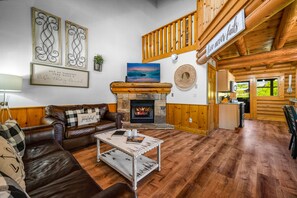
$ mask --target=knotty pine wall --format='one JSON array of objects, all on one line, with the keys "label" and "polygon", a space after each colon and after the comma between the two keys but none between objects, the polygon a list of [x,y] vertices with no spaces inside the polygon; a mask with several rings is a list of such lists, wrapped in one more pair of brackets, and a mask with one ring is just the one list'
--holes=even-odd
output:
[{"label": "knotty pine wall", "polygon": [[[25,107],[11,108],[10,111],[13,118],[13,119],[17,120],[19,124],[21,127],[25,127],[36,126],[41,124],[41,119],[44,117],[45,113],[45,107],[43,106],[39,106],[41,107]],[[110,113],[111,112],[116,112],[116,104],[114,103],[110,103],[112,104],[108,104]],[[6,111],[6,109],[3,117],[3,121],[2,121],[0,117],[0,121],[2,122],[6,120],[8,119],[8,115]]]},{"label": "knotty pine wall", "polygon": [[[194,133],[203,134],[207,134],[208,124],[208,105],[177,104],[167,104],[167,123],[174,125],[176,129],[188,131]],[[41,106],[42,107],[27,107],[11,108],[10,111],[13,118],[17,120],[21,127],[27,127],[40,125],[42,117],[45,115],[45,107]],[[116,112],[116,104],[114,103],[109,104],[109,110],[112,112]],[[7,120],[8,116],[6,111],[3,120]],[[189,118],[192,118],[192,123],[189,122]]]},{"label": "knotty pine wall", "polygon": [[[279,99],[274,99],[270,98],[264,99],[253,94],[252,93],[256,93],[255,91],[256,87],[252,85],[254,83],[251,83],[251,100],[254,104],[251,104],[251,110],[250,119],[266,120],[283,121],[285,120],[284,114],[282,108],[285,105],[289,104],[289,98],[295,98],[296,92],[296,68],[289,63],[285,63],[281,64],[278,64],[269,69],[266,68],[266,66],[253,68],[249,71],[243,70],[237,70],[232,72],[235,77],[236,81],[245,80],[249,80],[257,78],[263,75],[267,75],[271,74],[271,78],[276,73],[284,74],[284,82],[279,82],[284,84],[284,97]],[[292,76],[292,85],[293,93],[289,94],[287,93],[288,85],[288,80],[290,73]]]},{"label": "knotty pine wall", "polygon": [[[167,123],[174,125],[176,130],[177,129],[187,131],[194,133],[206,135],[208,130],[208,105],[204,105],[182,104],[178,104],[168,103],[167,106]],[[189,122],[189,118],[192,118],[192,122]]]}]

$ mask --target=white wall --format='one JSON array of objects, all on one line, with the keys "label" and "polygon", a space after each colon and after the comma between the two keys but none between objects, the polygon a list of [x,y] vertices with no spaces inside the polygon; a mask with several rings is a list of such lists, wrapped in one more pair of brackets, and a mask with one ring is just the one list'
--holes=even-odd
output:
[{"label": "white wall", "polygon": [[[156,7],[148,1],[130,0],[110,0],[106,1],[90,0],[37,0],[11,0],[7,1],[0,1],[0,72],[5,73],[23,76],[23,89],[21,94],[10,94],[10,106],[33,106],[53,104],[69,104],[86,103],[115,102],[115,98],[109,89],[110,82],[125,79],[127,62],[141,62],[141,35],[150,30],[152,24],[154,24],[152,16],[156,10]],[[65,28],[64,29],[65,20],[69,20],[88,28],[89,34],[89,60],[88,71],[90,71],[90,88],[53,87],[29,85],[30,65],[32,58],[31,17],[31,6],[44,10],[61,17],[62,21],[62,52],[65,50],[64,34]],[[98,53],[102,54],[105,59],[103,67],[103,72],[97,72],[93,70],[93,56]]]},{"label": "white wall", "polygon": [[[0,1],[0,73],[19,75],[23,77],[23,88],[22,93],[14,94],[10,94],[10,106],[35,106],[53,104],[71,104],[94,103],[112,103],[116,101],[114,96],[109,89],[109,84],[113,81],[121,80],[124,81],[126,74],[126,66],[127,62],[141,62],[141,36],[156,28],[157,28],[196,9],[196,0],[160,0],[157,7],[149,0],[62,0],[10,0],[8,1]],[[54,87],[30,85],[29,81],[30,75],[30,63],[32,59],[31,16],[31,6],[47,11],[62,18],[62,36],[63,66],[64,60],[65,41],[64,43],[65,19],[88,28],[89,34],[88,51],[89,55],[88,60],[89,64],[87,69],[90,73],[90,86],[88,89],[84,88]],[[185,92],[181,92],[173,88],[174,98],[167,97],[169,102],[190,103],[205,103],[206,88],[200,87],[206,85],[204,67],[195,66],[195,52],[180,55],[178,64],[170,65],[167,59],[161,60],[162,82],[169,82],[173,83],[174,72],[179,65],[187,63],[194,65],[197,70],[198,80],[198,88]],[[97,72],[93,70],[93,56],[98,53],[103,55],[105,62],[103,66],[103,72]],[[205,93],[205,97],[200,95]]]},{"label": "white wall", "polygon": [[[190,52],[178,55],[178,59],[177,62],[172,61],[171,57],[156,61],[155,62],[161,64],[161,78],[162,82],[170,82],[173,84],[172,91],[167,97],[167,102],[170,103],[193,104],[207,104],[207,69],[206,64],[202,65],[196,65],[196,51],[192,51]],[[184,64],[189,64],[193,66],[196,70],[196,85],[190,89],[185,91],[186,90],[181,90],[175,85],[174,80],[174,76],[175,72],[179,66]]]}]

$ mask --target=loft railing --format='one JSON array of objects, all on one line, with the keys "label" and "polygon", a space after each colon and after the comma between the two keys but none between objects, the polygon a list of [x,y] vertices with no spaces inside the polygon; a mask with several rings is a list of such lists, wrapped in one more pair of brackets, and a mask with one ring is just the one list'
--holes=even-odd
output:
[{"label": "loft railing", "polygon": [[173,54],[177,54],[184,53],[189,51],[196,50],[197,30],[197,13],[198,12],[194,11],[185,16],[182,17],[168,24],[149,33],[142,36],[142,58],[144,63],[153,61],[171,56]]}]

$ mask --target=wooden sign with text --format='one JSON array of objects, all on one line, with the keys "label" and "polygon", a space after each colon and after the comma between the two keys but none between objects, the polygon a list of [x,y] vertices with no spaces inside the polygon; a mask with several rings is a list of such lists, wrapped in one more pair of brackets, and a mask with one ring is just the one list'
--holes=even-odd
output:
[{"label": "wooden sign with text", "polygon": [[237,13],[223,29],[207,44],[206,49],[206,56],[208,57],[210,56],[228,42],[240,33],[245,29],[245,18],[244,9],[243,9],[238,13]]}]

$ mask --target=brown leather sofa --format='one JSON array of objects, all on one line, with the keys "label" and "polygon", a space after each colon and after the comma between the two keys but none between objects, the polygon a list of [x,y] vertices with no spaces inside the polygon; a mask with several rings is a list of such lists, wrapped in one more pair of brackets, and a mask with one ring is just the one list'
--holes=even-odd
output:
[{"label": "brown leather sofa", "polygon": [[26,190],[30,197],[45,197],[49,198],[58,197],[74,197],[78,198],[95,197],[101,198],[106,197],[120,198],[121,197],[129,198],[136,197],[135,193],[127,184],[119,183],[112,186],[104,190],[99,186],[96,183],[80,165],[72,155],[61,147],[54,139],[54,129],[50,126],[37,126],[39,127],[24,128],[23,130],[26,136],[26,147],[25,154],[23,158],[26,176],[25,180],[26,186]]},{"label": "brown leather sofa", "polygon": [[[102,132],[113,129],[122,128],[122,114],[119,113],[109,112],[108,105],[106,104],[84,104],[82,105],[75,105],[59,106],[51,105],[46,107],[46,116],[42,120],[42,124],[50,124],[54,126],[56,132],[55,137],[58,142],[62,145],[64,149],[70,150],[84,146],[95,142],[94,134]],[[101,118],[100,122],[94,124],[90,124],[81,126],[76,126],[68,128],[67,125],[67,121],[65,113],[66,110],[87,109],[100,108],[100,114]]]}]

